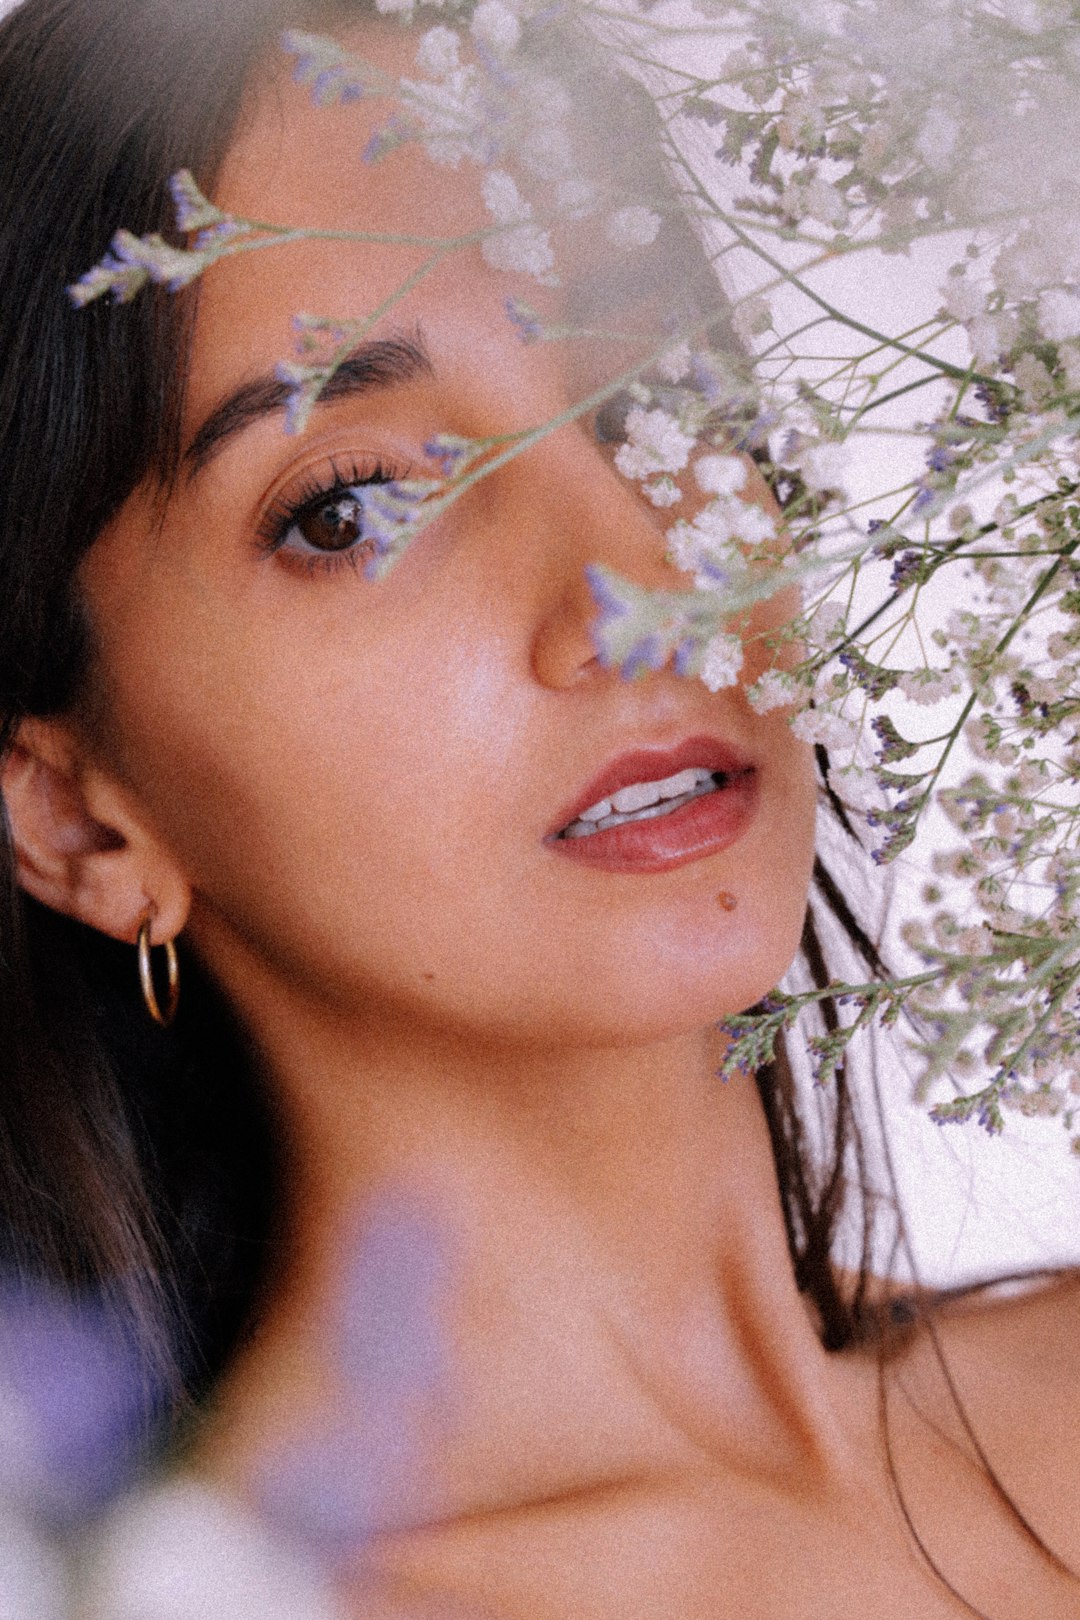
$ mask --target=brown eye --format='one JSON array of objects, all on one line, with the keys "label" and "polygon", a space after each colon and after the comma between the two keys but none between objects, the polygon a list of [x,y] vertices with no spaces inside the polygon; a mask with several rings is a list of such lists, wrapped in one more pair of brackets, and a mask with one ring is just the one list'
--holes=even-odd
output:
[{"label": "brown eye", "polygon": [[350,491],[334,497],[309,508],[297,517],[296,527],[305,542],[317,550],[331,552],[347,550],[363,538],[364,510],[361,498]]}]

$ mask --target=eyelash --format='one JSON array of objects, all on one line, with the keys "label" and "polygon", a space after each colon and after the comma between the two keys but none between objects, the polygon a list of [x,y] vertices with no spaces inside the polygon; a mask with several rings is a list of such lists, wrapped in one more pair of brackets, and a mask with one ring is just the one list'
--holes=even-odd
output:
[{"label": "eyelash", "polygon": [[321,550],[315,546],[305,549],[290,547],[287,542],[290,532],[301,520],[338,500],[371,486],[392,483],[408,476],[408,470],[393,469],[377,459],[361,466],[354,464],[342,469],[332,460],[329,465],[330,477],[321,472],[308,474],[299,487],[274,500],[257,526],[256,539],[259,551],[268,556],[281,554],[308,573],[333,573],[346,566],[356,570],[368,552],[363,534],[349,547]]}]

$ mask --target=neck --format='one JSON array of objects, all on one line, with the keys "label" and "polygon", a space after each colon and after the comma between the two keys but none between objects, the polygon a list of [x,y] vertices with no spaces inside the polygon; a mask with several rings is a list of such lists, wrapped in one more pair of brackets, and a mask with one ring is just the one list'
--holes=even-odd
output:
[{"label": "neck", "polygon": [[[421,1425],[425,1487],[411,1510],[421,1520],[528,1500],[705,1456],[770,1472],[826,1465],[834,1441],[828,1360],[794,1284],[767,1130],[754,1082],[716,1078],[722,1047],[711,1029],[641,1047],[568,1051],[497,1048],[411,1027],[374,1030],[295,1018],[278,1002],[256,1025],[295,1149],[287,1264],[257,1338],[226,1386],[212,1465],[241,1480],[248,1460],[357,1394],[340,1388],[343,1358],[352,1381],[384,1377],[343,1350],[341,1300],[351,1290],[357,1320],[387,1316],[386,1254],[394,1254],[414,1331],[441,1339],[439,1391],[427,1391],[442,1417]],[[440,1281],[416,1291],[434,1263]]]}]

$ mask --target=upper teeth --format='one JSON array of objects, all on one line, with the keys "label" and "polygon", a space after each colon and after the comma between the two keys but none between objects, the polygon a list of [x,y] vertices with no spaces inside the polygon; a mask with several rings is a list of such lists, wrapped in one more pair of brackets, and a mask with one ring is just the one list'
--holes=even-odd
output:
[{"label": "upper teeth", "polygon": [[660,781],[634,783],[580,812],[579,821],[598,822],[615,813],[624,814],[643,809],[650,805],[694,791],[707,783],[711,784],[715,773],[702,767],[691,767]]}]

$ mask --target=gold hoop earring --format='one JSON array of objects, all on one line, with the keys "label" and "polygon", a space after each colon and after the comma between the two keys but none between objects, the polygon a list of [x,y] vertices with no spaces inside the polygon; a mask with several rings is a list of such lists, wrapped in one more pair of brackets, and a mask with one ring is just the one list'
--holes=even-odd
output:
[{"label": "gold hoop earring", "polygon": [[153,977],[151,935],[151,917],[147,916],[140,927],[137,943],[139,978],[144,1001],[152,1019],[163,1028],[169,1026],[175,1017],[179,1000],[179,966],[175,943],[171,939],[163,943],[166,961],[168,997],[164,1012],[158,1002]]}]

